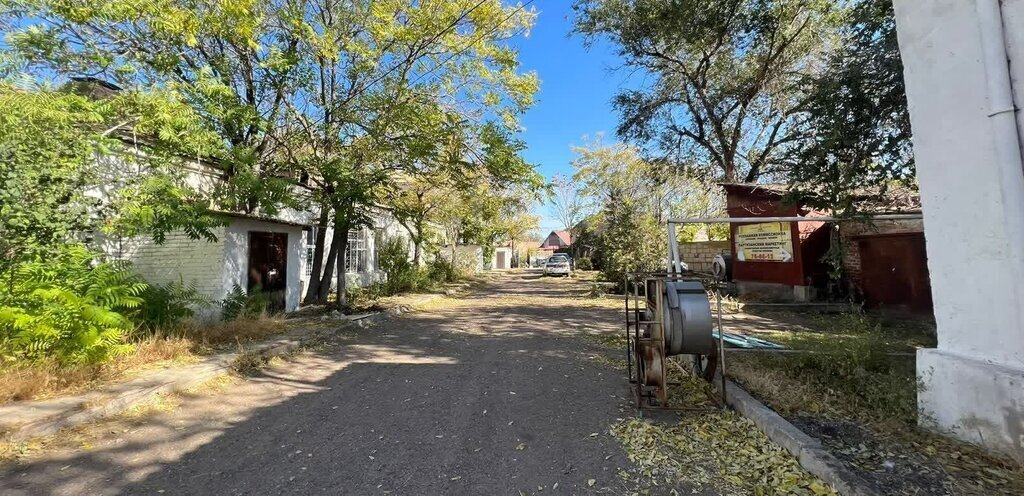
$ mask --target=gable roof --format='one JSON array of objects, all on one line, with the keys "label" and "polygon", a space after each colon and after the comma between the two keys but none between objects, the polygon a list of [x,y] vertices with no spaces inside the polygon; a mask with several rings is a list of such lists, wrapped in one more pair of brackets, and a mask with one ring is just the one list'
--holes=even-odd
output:
[{"label": "gable roof", "polygon": [[564,246],[570,246],[572,242],[571,236],[569,232],[565,230],[553,230],[545,237],[541,244],[541,248],[552,246],[547,243],[548,239],[550,239],[552,235],[555,235]]}]

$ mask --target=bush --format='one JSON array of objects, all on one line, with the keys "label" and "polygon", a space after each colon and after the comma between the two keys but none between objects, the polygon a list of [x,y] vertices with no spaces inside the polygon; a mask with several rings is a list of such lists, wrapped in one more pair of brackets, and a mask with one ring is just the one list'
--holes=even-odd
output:
[{"label": "bush", "polygon": [[126,335],[133,329],[133,323],[127,315],[141,306],[147,285],[136,276],[126,262],[97,262],[97,254],[80,245],[69,245],[48,256],[19,264],[3,275],[6,280],[0,292],[0,361],[37,361],[52,359],[62,364],[95,363],[132,350],[125,342]]},{"label": "bush", "polygon": [[269,298],[261,292],[249,293],[236,284],[221,303],[223,320],[230,321],[238,319],[250,319],[259,317],[265,314],[269,306]]},{"label": "bush", "polygon": [[417,290],[421,286],[423,277],[418,267],[414,267],[408,256],[408,243],[403,236],[394,236],[384,240],[378,250],[378,266],[386,275],[386,279],[380,286],[379,291],[384,296]]},{"label": "bush", "polygon": [[593,270],[593,263],[589,257],[581,257],[575,260],[575,265],[577,270]]},{"label": "bush", "polygon": [[135,322],[142,330],[152,333],[163,330],[173,330],[195,315],[195,309],[212,307],[212,301],[199,293],[194,283],[187,285],[179,281],[160,285],[150,284],[142,295],[143,303],[134,315]]},{"label": "bush", "polygon": [[458,281],[462,275],[454,263],[443,257],[437,256],[429,263],[427,269],[430,280],[439,283],[453,283]]}]

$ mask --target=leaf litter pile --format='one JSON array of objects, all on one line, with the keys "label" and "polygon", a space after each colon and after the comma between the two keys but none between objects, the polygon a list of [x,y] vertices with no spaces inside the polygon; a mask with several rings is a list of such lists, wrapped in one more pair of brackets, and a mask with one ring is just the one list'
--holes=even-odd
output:
[{"label": "leaf litter pile", "polygon": [[[790,454],[770,441],[752,422],[733,412],[710,410],[706,413],[685,414],[678,423],[658,423],[636,418],[620,420],[610,431],[623,445],[631,462],[636,466],[633,470],[620,472],[621,479],[642,488],[640,494],[651,492],[680,494],[679,487],[685,487],[696,493],[707,492],[730,494],[758,494],[831,495],[836,493],[815,477],[803,470]],[[710,405],[706,382],[678,372],[670,379],[682,383],[672,387],[669,397],[692,401],[688,406]]]}]

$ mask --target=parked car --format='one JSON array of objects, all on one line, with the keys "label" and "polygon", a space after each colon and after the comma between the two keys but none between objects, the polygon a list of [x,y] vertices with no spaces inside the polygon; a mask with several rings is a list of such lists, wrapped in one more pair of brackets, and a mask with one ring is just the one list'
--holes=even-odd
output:
[{"label": "parked car", "polygon": [[544,275],[561,275],[570,276],[572,271],[572,263],[571,258],[563,254],[555,254],[548,258],[544,266]]}]

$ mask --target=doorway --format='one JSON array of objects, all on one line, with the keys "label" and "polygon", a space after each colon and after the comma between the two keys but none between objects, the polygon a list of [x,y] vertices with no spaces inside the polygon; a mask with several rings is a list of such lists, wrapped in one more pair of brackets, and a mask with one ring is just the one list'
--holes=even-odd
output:
[{"label": "doorway", "polygon": [[857,239],[861,262],[862,286],[866,302],[869,307],[894,309],[929,315],[933,311],[924,235],[919,233],[864,236]]},{"label": "doorway", "polygon": [[286,308],[287,272],[287,255],[288,237],[287,233],[249,232],[249,251],[248,290],[250,294],[258,292],[268,297],[268,312],[283,312]]}]

